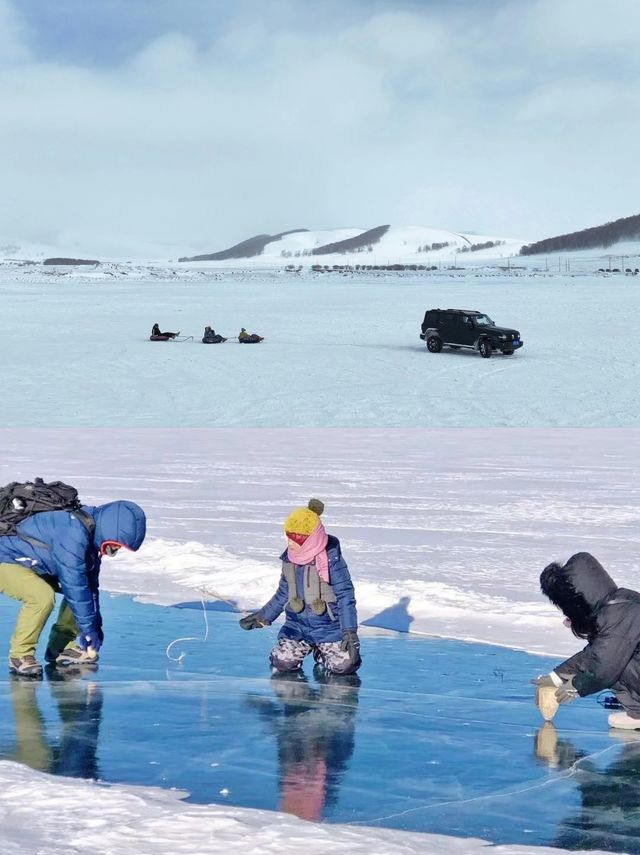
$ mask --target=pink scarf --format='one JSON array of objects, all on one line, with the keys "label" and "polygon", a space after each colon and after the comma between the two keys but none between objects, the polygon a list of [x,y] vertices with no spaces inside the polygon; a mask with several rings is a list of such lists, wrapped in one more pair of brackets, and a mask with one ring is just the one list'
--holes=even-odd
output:
[{"label": "pink scarf", "polygon": [[287,552],[287,558],[291,563],[302,566],[310,564],[315,561],[316,568],[320,577],[325,583],[329,584],[329,571],[328,556],[326,551],[326,547],[328,542],[328,536],[324,527],[320,521],[317,527],[301,546],[292,547],[290,540]]}]

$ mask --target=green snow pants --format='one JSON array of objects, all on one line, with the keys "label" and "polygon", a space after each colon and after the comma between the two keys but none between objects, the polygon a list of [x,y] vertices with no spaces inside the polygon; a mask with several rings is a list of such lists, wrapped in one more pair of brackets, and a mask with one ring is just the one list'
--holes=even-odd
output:
[{"label": "green snow pants", "polygon": [[[47,581],[32,570],[15,563],[0,563],[0,592],[22,603],[10,644],[10,656],[16,658],[33,655],[45,625],[54,607],[56,591]],[[48,647],[54,658],[68,645],[74,642],[79,634],[79,630],[67,601],[63,598],[56,621],[50,632]]]}]

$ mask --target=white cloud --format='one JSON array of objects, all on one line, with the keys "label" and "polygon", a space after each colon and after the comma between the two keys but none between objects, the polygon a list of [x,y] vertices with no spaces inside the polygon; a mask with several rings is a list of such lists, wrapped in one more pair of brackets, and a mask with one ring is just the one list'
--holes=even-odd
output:
[{"label": "white cloud", "polygon": [[[4,204],[0,204],[0,234],[34,238],[58,231],[125,235],[212,249],[254,233],[303,226],[363,225],[403,222],[535,237],[631,213],[640,188],[635,150],[640,124],[638,105],[640,63],[622,32],[623,14],[635,15],[628,0],[607,3],[614,36],[602,30],[600,4],[586,0],[508,2],[494,14],[484,9],[425,11],[415,7],[365,13],[359,5],[360,21],[329,14],[320,23],[290,3],[243,3],[225,26],[194,36],[169,31],[117,67],[81,67],[29,57],[25,34],[6,0],[0,0],[0,96],[6,133],[0,138],[0,157]],[[626,51],[623,65],[607,59],[619,49]]]},{"label": "white cloud", "polygon": [[18,16],[9,3],[4,0],[0,0],[0,67],[23,61],[27,59],[29,55],[25,45],[25,35]]}]

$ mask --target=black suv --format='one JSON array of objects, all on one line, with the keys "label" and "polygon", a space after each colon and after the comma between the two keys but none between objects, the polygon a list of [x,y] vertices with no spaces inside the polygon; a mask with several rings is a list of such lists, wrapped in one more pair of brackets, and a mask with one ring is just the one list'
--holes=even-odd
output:
[{"label": "black suv", "polygon": [[517,330],[496,326],[489,316],[480,312],[455,309],[433,309],[427,310],[422,324],[420,338],[424,340],[429,351],[433,353],[439,353],[445,345],[454,349],[465,348],[478,350],[483,358],[490,358],[494,350],[499,350],[505,355],[510,355],[524,345]]}]

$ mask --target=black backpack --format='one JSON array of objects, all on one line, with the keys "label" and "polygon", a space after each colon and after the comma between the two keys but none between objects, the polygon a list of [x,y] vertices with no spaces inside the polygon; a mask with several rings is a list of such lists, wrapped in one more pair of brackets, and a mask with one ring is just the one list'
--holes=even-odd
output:
[{"label": "black backpack", "polygon": [[75,488],[60,481],[46,483],[42,478],[37,478],[32,482],[13,482],[0,488],[0,536],[7,535],[19,536],[29,542],[39,545],[45,545],[17,531],[17,527],[19,523],[37,513],[62,510],[74,512],[92,534],[95,527],[93,519],[81,510],[81,503]]}]

